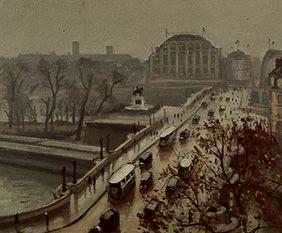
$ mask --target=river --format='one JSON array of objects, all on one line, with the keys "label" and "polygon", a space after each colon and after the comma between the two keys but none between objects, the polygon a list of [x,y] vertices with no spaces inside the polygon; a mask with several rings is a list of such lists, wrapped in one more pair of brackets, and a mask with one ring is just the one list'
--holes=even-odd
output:
[{"label": "river", "polygon": [[15,214],[15,213],[30,210],[40,206],[49,202],[53,199],[52,193],[59,184],[60,182],[60,176],[49,173],[38,171],[31,170],[19,167],[2,164],[0,164],[0,216]]}]

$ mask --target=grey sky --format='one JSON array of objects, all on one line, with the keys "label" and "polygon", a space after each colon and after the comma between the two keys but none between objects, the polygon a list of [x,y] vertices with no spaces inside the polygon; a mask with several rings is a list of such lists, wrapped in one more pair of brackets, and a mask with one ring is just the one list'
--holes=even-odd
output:
[{"label": "grey sky", "polygon": [[128,53],[141,58],[146,58],[150,52],[152,47],[158,46],[165,38],[165,27],[170,32],[191,31],[200,34],[202,26],[207,26],[207,36],[217,47],[222,47],[224,53],[229,52],[235,41],[240,40],[242,48],[246,50],[246,44],[250,44],[250,53],[257,56],[262,56],[267,48],[267,41],[269,37],[276,42],[276,48],[282,48],[282,16],[281,12],[282,6],[282,0],[172,0],[168,1],[162,0],[84,0],[0,0],[0,56],[14,56],[20,53],[32,53],[36,52],[47,53],[54,51],[59,54],[71,52],[71,41],[78,40],[81,44],[81,51],[85,53],[104,53],[106,45],[114,45],[115,52]]}]

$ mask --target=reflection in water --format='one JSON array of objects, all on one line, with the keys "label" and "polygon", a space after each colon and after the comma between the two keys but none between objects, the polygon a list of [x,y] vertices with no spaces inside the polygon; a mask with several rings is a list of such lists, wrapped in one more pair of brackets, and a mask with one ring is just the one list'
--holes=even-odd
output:
[{"label": "reflection in water", "polygon": [[49,202],[54,199],[52,193],[59,184],[61,179],[56,175],[39,171],[35,171],[23,168],[2,164],[0,164],[0,216],[15,214],[16,212],[20,212],[30,210],[40,206]]}]

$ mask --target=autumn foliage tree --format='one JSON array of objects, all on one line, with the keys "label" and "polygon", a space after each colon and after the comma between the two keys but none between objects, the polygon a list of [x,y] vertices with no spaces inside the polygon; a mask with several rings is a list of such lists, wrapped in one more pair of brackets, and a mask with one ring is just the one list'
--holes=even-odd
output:
[{"label": "autumn foliage tree", "polygon": [[[198,157],[198,162],[196,168],[189,180],[181,180],[175,191],[173,197],[164,196],[162,200],[158,194],[153,197],[161,202],[161,209],[157,214],[155,219],[147,221],[140,217],[141,226],[148,227],[156,232],[167,229],[169,225],[173,225],[174,232],[183,232],[184,229],[188,228],[196,232],[244,232],[253,233],[263,228],[282,228],[282,219],[279,213],[281,207],[281,188],[282,180],[280,168],[281,164],[281,150],[277,141],[261,124],[250,125],[246,119],[242,119],[240,124],[234,122],[230,125],[225,126],[221,125],[219,120],[211,119],[203,125],[203,135],[199,140],[199,145],[194,148],[194,152]],[[166,181],[169,176],[178,176],[177,163],[173,166],[168,166],[161,175],[161,179]],[[222,223],[230,227],[226,231],[222,230]],[[193,218],[189,217],[193,212]]]}]

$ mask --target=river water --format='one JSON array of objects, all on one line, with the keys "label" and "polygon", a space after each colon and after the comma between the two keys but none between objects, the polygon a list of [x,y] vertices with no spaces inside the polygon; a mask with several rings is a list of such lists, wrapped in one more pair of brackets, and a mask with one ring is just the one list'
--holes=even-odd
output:
[{"label": "river water", "polygon": [[19,167],[2,164],[0,164],[0,216],[8,215],[16,213],[33,209],[49,202],[53,199],[52,193],[59,184],[61,180],[59,176],[54,174],[31,170]]}]

